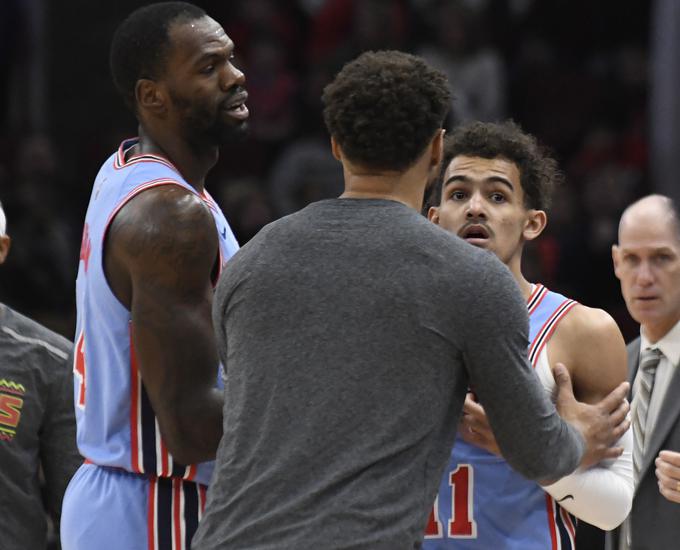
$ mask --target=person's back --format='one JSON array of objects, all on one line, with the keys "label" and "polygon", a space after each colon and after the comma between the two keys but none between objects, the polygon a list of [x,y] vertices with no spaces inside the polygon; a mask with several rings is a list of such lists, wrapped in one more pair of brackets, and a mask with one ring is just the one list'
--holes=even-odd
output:
[{"label": "person's back", "polygon": [[[213,495],[225,534],[221,544],[236,548],[411,548],[421,537],[425,518],[422,513],[434,496],[438,475],[447,459],[468,382],[463,357],[467,346],[477,344],[473,331],[490,329],[504,313],[484,309],[494,298],[511,301],[517,297],[510,291],[498,296],[503,280],[511,290],[511,276],[496,259],[443,232],[403,204],[385,200],[337,199],[316,203],[267,227],[232,259],[215,299],[215,311],[224,311],[226,321],[221,338],[228,363],[224,437],[218,455],[223,482]],[[521,316],[502,320],[520,339],[527,320]],[[474,285],[481,276],[489,285]],[[253,461],[264,466],[252,470]],[[266,523],[267,538],[260,537]]]}]

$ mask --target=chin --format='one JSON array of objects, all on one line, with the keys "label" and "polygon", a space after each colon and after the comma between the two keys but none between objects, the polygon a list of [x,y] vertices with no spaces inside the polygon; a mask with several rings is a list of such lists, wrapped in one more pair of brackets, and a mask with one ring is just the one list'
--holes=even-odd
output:
[{"label": "chin", "polygon": [[247,137],[249,129],[248,122],[249,121],[245,120],[238,123],[222,129],[220,137],[221,137],[220,143],[225,144],[243,141]]}]

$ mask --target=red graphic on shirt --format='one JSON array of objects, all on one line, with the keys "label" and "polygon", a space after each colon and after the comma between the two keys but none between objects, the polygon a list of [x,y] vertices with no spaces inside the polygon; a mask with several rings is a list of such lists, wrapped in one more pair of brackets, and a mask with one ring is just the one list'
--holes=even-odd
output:
[{"label": "red graphic on shirt", "polygon": [[87,223],[85,223],[81,244],[79,259],[83,260],[85,272],[87,272],[88,268],[89,259],[91,251],[91,242],[89,236],[89,228]]},{"label": "red graphic on shirt", "polygon": [[5,379],[0,379],[0,440],[11,441],[14,437],[21,418],[21,411],[24,401],[25,388],[22,384],[18,384],[13,381]]}]

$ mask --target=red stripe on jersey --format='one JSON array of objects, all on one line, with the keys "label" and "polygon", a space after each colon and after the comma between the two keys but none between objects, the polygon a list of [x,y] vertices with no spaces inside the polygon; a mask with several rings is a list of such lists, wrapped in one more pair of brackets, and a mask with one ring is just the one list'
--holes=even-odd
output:
[{"label": "red stripe on jersey", "polygon": [[546,499],[547,517],[551,540],[551,550],[558,550],[558,542],[555,521],[554,501],[550,495],[546,493],[545,495]]},{"label": "red stripe on jersey", "polygon": [[135,196],[143,191],[156,186],[165,185],[175,185],[184,188],[180,183],[175,180],[167,178],[160,178],[148,181],[134,188],[126,195],[122,198],[112,211],[106,222],[103,233],[104,237],[106,236],[110,223],[120,210],[126,204]]},{"label": "red stripe on jersey", "polygon": [[569,513],[565,509],[558,505],[563,522],[568,532],[571,544],[571,548],[575,548],[575,526]]},{"label": "red stripe on jersey", "polygon": [[205,486],[201,484],[197,484],[199,491],[199,508],[200,512],[199,515],[199,519],[202,518],[203,513],[205,508],[206,500],[206,494],[207,490]]},{"label": "red stripe on jersey", "polygon": [[125,157],[125,152],[131,148],[123,149],[123,146],[134,138],[129,138],[122,142],[114,159],[113,166],[116,171],[134,164],[142,162],[157,162],[166,165],[174,171],[179,173],[179,170],[167,159],[161,156],[149,153],[134,155],[126,160]]},{"label": "red stripe on jersey", "polygon": [[208,192],[208,191],[204,189],[203,191],[199,193],[202,199],[206,202],[209,207],[210,208],[218,212],[218,208],[216,202]]},{"label": "red stripe on jersey", "polygon": [[536,284],[534,289],[527,301],[528,312],[530,316],[535,309],[539,306],[543,299],[547,294],[547,289],[541,284]]},{"label": "red stripe on jersey", "polygon": [[188,466],[185,475],[183,479],[190,481],[193,481],[197,472],[197,466],[194,464]]},{"label": "red stripe on jersey", "polygon": [[161,435],[159,434],[158,436],[160,440],[161,467],[161,471],[160,475],[164,477],[170,476],[169,459],[169,454],[167,448]]},{"label": "red stripe on jersey", "polygon": [[139,381],[140,381],[135,351],[132,336],[132,326],[130,325],[130,387],[131,394],[130,399],[130,418],[131,440],[131,468],[133,472],[141,473],[144,471],[140,468],[139,457],[139,424],[141,420],[141,414],[139,402]]},{"label": "red stripe on jersey", "polygon": [[567,298],[553,313],[546,321],[539,331],[528,349],[528,356],[531,363],[534,368],[543,348],[554,332],[559,321],[578,303]]}]

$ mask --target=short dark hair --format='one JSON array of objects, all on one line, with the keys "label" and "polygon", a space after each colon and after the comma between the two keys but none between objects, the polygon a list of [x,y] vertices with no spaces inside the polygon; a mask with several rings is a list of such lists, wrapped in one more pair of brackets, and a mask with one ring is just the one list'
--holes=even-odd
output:
[{"label": "short dark hair", "polygon": [[201,8],[185,2],[162,2],[148,5],[134,11],[117,27],[112,40],[109,59],[112,77],[115,85],[128,107],[135,110],[135,87],[138,80],[142,78],[156,79],[163,75],[170,43],[168,32],[170,26],[179,21],[192,21],[206,16],[206,12]]},{"label": "short dark hair", "polygon": [[369,168],[391,170],[404,170],[413,164],[423,152],[438,128],[442,127],[450,105],[450,93],[446,78],[443,73],[431,67],[421,58],[398,51],[367,51],[344,66],[323,92],[324,118],[328,130],[338,143],[349,160]]},{"label": "short dark hair", "polygon": [[474,122],[459,126],[445,141],[441,173],[436,183],[431,189],[426,206],[436,206],[440,204],[444,175],[449,165],[454,158],[461,155],[492,159],[500,157],[512,162],[518,167],[520,174],[520,182],[525,195],[525,207],[544,210],[549,208],[554,188],[563,182],[564,176],[558,168],[557,162],[546,147],[540,145],[533,136],[525,132],[512,119],[501,123]]}]

